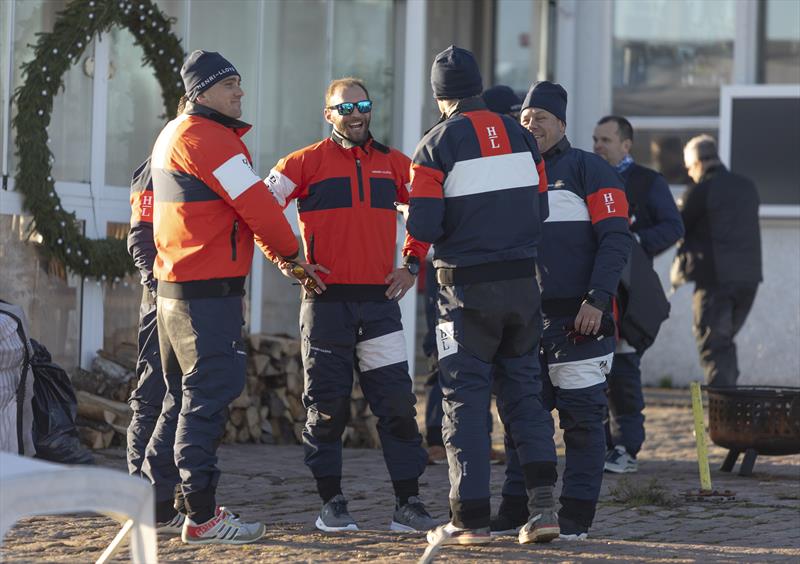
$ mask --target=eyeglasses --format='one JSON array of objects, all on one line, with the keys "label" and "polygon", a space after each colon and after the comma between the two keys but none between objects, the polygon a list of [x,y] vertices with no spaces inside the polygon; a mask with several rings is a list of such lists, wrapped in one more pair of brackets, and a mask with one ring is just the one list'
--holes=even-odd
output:
[{"label": "eyeglasses", "polygon": [[355,103],[349,102],[344,102],[333,106],[329,106],[325,109],[336,109],[341,116],[351,115],[356,107],[361,114],[370,113],[372,108],[372,100],[363,100]]}]

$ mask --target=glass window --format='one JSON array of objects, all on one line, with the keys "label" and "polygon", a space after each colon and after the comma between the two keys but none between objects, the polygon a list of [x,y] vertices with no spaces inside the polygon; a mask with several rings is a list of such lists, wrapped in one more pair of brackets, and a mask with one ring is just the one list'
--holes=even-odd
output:
[{"label": "glass window", "polygon": [[[5,133],[6,127],[4,111],[7,107],[6,88],[8,81],[9,58],[10,54],[7,44],[8,42],[8,27],[5,22],[10,13],[11,2],[0,3],[0,174],[7,173],[2,168],[5,152]],[[9,169],[8,174],[12,174]]]},{"label": "glass window", "polygon": [[800,83],[800,3],[796,0],[766,0],[763,40],[761,51],[760,81],[767,83],[784,83],[795,84]]},{"label": "glass window", "polygon": [[[115,283],[108,284],[105,290],[103,308],[104,320],[103,324],[104,336],[103,348],[106,352],[121,357],[130,358],[132,353],[135,360],[138,340],[138,322],[139,308],[142,296],[142,286],[140,282],[140,277],[137,272]],[[107,236],[120,239],[126,238],[130,227],[128,223],[116,223],[108,222],[107,227]]]},{"label": "glass window", "polygon": [[[62,181],[89,182],[92,115],[92,102],[93,86],[92,79],[84,72],[85,62],[93,57],[94,41],[93,39],[80,59],[63,74],[63,87],[54,99],[49,128],[50,148],[55,160],[53,167],[54,179]],[[30,0],[15,3],[15,29],[13,62],[14,66],[13,89],[19,88],[23,83],[21,66],[33,58],[34,51],[27,46],[37,42],[37,34],[52,31],[58,12],[65,8],[66,0]],[[16,165],[15,133],[12,129],[9,147],[9,169],[14,172]],[[16,112],[16,104],[12,108],[12,119]]]},{"label": "glass window", "polygon": [[704,133],[711,135],[716,139],[718,135],[717,130],[695,129],[667,130],[637,129],[634,132],[634,141],[631,154],[635,161],[641,165],[649,167],[662,173],[669,184],[676,185],[688,184],[689,179],[683,162],[683,147],[693,137]]},{"label": "glass window", "polygon": [[28,319],[30,336],[43,344],[50,352],[55,362],[69,370],[79,365],[80,303],[81,290],[79,278],[68,275],[65,281],[63,271],[54,264],[49,265],[39,257],[36,246],[41,239],[35,232],[29,237],[32,220],[30,216],[0,214],[0,298],[22,307]]},{"label": "glass window", "polygon": [[334,30],[357,29],[359,33],[344,33],[334,32],[333,37],[332,78],[355,76],[363,79],[375,104],[370,124],[370,129],[375,138],[384,143],[392,144],[391,127],[393,114],[394,40],[393,5],[390,0],[345,0],[334,3]]},{"label": "glass window", "polygon": [[[261,82],[259,91],[261,110],[256,129],[260,139],[259,152],[259,172],[263,177],[286,154],[320,140],[324,129],[323,109],[324,91],[328,83],[326,62],[327,44],[327,9],[325,0],[300,0],[292,2],[268,2],[264,4],[264,18],[262,22],[263,44],[259,60],[261,67]],[[304,30],[300,34],[294,30]]]},{"label": "glass window", "polygon": [[[155,76],[152,66],[143,63],[144,52],[141,47],[135,44],[134,38],[128,30],[120,27],[114,27],[109,31],[110,41],[106,144],[106,184],[114,186],[128,186],[134,170],[150,153],[157,135],[166,122],[174,116],[166,116],[160,86]],[[167,5],[179,12],[165,10],[166,15],[183,19],[183,6],[174,6],[174,2]],[[180,25],[174,24],[172,32],[179,36]],[[180,69],[183,61],[174,61],[174,66]],[[159,6],[163,11],[166,6]]]},{"label": "glass window", "polygon": [[684,115],[717,115],[719,111],[719,86],[730,83],[732,74],[736,3],[732,0],[719,0],[712,2],[699,2],[692,0],[616,0],[614,6],[613,37],[613,113],[638,116]]},{"label": "glass window", "polygon": [[535,80],[538,70],[538,55],[539,49],[537,27],[535,15],[536,5],[532,2],[520,2],[516,0],[497,0],[495,7],[495,47],[494,80],[492,84],[505,84],[519,93],[526,92],[530,85]]}]

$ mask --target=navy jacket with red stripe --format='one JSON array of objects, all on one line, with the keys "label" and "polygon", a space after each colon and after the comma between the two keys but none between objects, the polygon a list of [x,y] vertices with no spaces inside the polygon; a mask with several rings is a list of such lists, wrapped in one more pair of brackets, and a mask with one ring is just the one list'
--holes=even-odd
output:
[{"label": "navy jacket with red stripe", "polygon": [[438,268],[458,268],[536,258],[543,222],[548,214],[546,191],[547,181],[543,162],[532,135],[509,117],[488,111],[480,97],[460,100],[452,114],[431,129],[418,144],[412,163],[410,209],[407,227],[409,234],[422,241],[434,243],[434,265]]},{"label": "navy jacket with red stripe", "polygon": [[552,299],[581,298],[590,290],[603,292],[603,297],[609,298],[615,294],[621,273],[626,263],[632,241],[628,225],[628,205],[622,180],[614,169],[598,155],[571,147],[566,137],[543,154],[549,183],[548,194],[550,215],[545,222],[538,264],[543,303]]}]

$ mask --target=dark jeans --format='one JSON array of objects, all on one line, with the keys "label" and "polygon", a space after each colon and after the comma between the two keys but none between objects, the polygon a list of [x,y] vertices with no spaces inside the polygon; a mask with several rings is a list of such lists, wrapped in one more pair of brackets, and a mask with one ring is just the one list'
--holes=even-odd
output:
[{"label": "dark jeans", "polygon": [[707,384],[711,386],[735,386],[738,380],[739,372],[734,338],[743,325],[755,299],[757,286],[742,286],[722,285],[711,288],[696,287],[693,299],[694,324],[693,329],[698,348],[701,365],[704,371]]},{"label": "dark jeans", "polygon": [[160,413],[166,390],[160,358],[157,324],[156,301],[145,286],[141,302],[138,335],[138,349],[136,369],[137,385],[128,402],[132,410],[132,417],[127,432],[127,457],[129,474],[141,476],[146,447],[153,432]]}]

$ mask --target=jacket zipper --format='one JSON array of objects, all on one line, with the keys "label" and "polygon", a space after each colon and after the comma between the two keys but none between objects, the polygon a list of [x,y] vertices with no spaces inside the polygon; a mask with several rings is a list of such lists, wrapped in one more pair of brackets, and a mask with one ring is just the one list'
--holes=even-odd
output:
[{"label": "jacket zipper", "polygon": [[359,199],[362,203],[364,200],[364,191],[362,177],[362,173],[361,160],[358,158],[356,158],[357,176],[358,185],[359,191]]},{"label": "jacket zipper", "polygon": [[316,264],[314,253],[315,241],[315,236],[313,233],[310,238],[309,245],[309,257],[312,264]]},{"label": "jacket zipper", "polygon": [[230,237],[232,254],[232,261],[237,261],[237,241],[238,229],[239,225],[238,220],[234,220],[232,229]]}]

